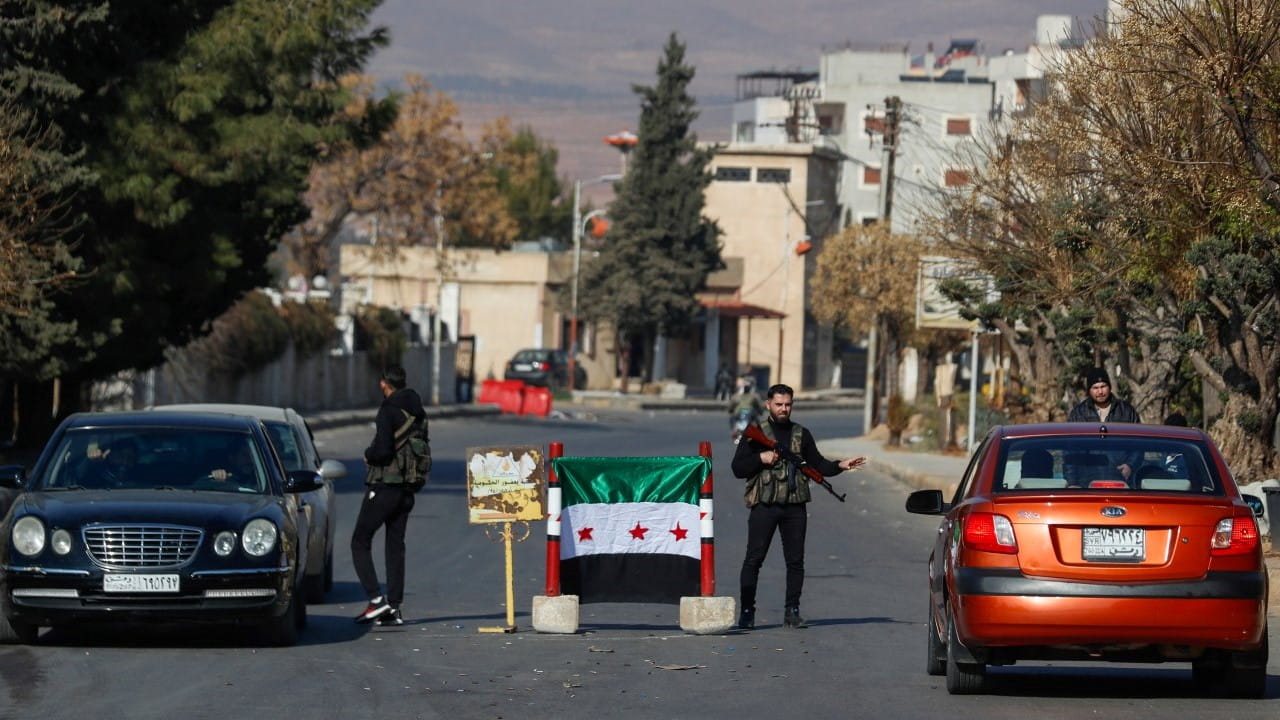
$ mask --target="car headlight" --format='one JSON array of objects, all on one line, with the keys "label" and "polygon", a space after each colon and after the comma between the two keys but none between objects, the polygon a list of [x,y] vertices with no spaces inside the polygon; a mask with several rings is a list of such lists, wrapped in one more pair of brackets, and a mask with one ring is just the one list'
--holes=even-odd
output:
[{"label": "car headlight", "polygon": [[72,535],[68,530],[59,528],[53,532],[51,540],[51,546],[54,552],[59,555],[66,555],[72,550]]},{"label": "car headlight", "polygon": [[242,544],[245,552],[252,556],[259,557],[266,555],[275,547],[278,533],[276,527],[272,522],[263,518],[256,518],[247,523],[242,534]]},{"label": "car headlight", "polygon": [[27,556],[36,556],[43,551],[46,540],[46,533],[44,524],[39,518],[29,515],[21,518],[14,524],[11,535],[13,546],[20,554]]},{"label": "car headlight", "polygon": [[231,531],[221,531],[215,538],[213,547],[216,554],[223,557],[230,555],[234,551],[236,544],[236,534]]}]

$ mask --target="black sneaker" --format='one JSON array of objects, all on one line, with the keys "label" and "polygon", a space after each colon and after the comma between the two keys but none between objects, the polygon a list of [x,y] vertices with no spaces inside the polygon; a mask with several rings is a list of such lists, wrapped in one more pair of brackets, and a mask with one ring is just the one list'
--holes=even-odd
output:
[{"label": "black sneaker", "polygon": [[385,614],[392,611],[392,607],[387,602],[384,596],[379,596],[372,599],[365,610],[354,619],[356,623],[363,624],[370,623]]},{"label": "black sneaker", "polygon": [[737,625],[738,629],[753,629],[755,624],[754,616],[755,612],[754,608],[743,608],[740,615]]},{"label": "black sneaker", "polygon": [[392,606],[390,610],[377,619],[378,626],[399,626],[404,624],[400,608]]},{"label": "black sneaker", "polygon": [[784,617],[784,624],[786,628],[800,629],[808,627],[808,623],[800,616],[798,607],[792,607],[786,609]]}]

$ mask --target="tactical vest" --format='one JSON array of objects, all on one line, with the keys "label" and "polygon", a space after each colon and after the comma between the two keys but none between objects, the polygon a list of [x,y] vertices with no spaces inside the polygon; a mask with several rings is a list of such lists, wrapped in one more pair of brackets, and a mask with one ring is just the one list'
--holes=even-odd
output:
[{"label": "tactical vest", "polygon": [[[770,504],[808,503],[811,498],[808,477],[798,469],[793,469],[796,487],[793,492],[788,492],[788,470],[787,463],[780,461],[748,479],[746,483],[745,502],[749,508],[761,503]],[[788,447],[795,455],[800,456],[804,429],[797,423],[792,423],[792,429]],[[763,433],[772,441],[779,442],[774,435],[773,423],[765,422],[760,424]]]}]

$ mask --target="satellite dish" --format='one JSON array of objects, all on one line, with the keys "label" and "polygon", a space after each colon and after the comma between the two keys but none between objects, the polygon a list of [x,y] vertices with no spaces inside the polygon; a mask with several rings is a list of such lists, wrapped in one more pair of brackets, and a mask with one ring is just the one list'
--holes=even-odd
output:
[{"label": "satellite dish", "polygon": [[287,283],[288,288],[293,291],[298,291],[302,290],[305,284],[305,279],[300,275],[295,274],[289,277]]},{"label": "satellite dish", "polygon": [[318,274],[312,279],[312,287],[319,290],[325,289],[328,284],[327,278],[324,275]]}]

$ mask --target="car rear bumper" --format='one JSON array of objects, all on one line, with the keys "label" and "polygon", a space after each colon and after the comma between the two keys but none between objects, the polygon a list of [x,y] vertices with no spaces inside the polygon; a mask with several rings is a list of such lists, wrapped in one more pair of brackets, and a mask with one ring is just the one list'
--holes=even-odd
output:
[{"label": "car rear bumper", "polygon": [[295,573],[292,567],[222,570],[215,573],[180,572],[180,590],[172,593],[126,593],[104,592],[101,573],[58,573],[8,566],[0,577],[0,603],[7,618],[31,624],[47,626],[80,621],[159,619],[176,621],[219,622],[242,620],[264,620],[284,614],[291,599]]},{"label": "car rear bumper", "polygon": [[1266,625],[1266,576],[1257,572],[1211,572],[1205,579],[1193,582],[1126,584],[1077,583],[1029,578],[1016,571],[967,569],[957,575],[955,610],[957,631],[966,647],[1157,644],[1244,650],[1256,649],[1263,642]]}]

